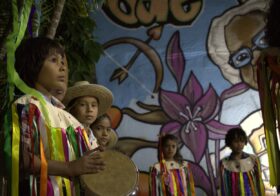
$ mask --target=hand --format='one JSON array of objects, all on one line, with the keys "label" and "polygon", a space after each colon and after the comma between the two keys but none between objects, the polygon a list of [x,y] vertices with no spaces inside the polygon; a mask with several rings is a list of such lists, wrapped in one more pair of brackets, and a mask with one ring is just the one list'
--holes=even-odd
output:
[{"label": "hand", "polygon": [[91,153],[97,151],[103,152],[105,149],[104,147],[100,146],[98,146],[98,147],[92,150],[91,151],[90,149]]},{"label": "hand", "polygon": [[[41,160],[39,156],[34,154],[33,156],[32,153],[30,149],[25,146],[23,146],[23,165],[25,170],[31,173],[34,173],[39,174],[40,172],[41,164]],[[33,163],[32,160],[32,156],[33,158]]]},{"label": "hand", "polygon": [[73,161],[70,162],[69,165],[70,176],[77,176],[85,174],[96,173],[100,172],[100,171],[104,170],[105,166],[105,164],[101,154],[101,152],[95,150],[91,150],[85,153],[80,159]]}]

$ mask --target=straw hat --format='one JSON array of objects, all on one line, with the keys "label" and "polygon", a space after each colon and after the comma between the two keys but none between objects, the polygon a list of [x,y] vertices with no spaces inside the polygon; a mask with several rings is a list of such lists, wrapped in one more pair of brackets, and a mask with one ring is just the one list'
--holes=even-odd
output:
[{"label": "straw hat", "polygon": [[91,96],[97,98],[99,103],[98,108],[98,116],[99,116],[105,113],[111,107],[113,100],[113,95],[111,91],[105,87],[101,85],[95,84],[91,84],[87,81],[78,81],[80,82],[76,82],[73,86],[68,88],[66,94],[64,98],[63,103],[66,107],[70,107],[68,105],[73,99],[85,96]]},{"label": "straw hat", "polygon": [[115,146],[118,140],[118,137],[116,132],[112,129],[111,128],[110,135],[110,139],[107,145],[108,148],[111,148]]}]

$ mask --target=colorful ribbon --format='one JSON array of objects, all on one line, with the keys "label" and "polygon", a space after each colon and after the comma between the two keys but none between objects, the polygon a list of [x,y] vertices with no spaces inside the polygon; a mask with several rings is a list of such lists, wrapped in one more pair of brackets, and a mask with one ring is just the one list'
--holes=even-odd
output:
[{"label": "colorful ribbon", "polygon": [[274,186],[280,186],[280,172],[279,168],[280,156],[280,152],[278,147],[277,134],[277,129],[276,125],[277,121],[279,122],[279,114],[280,116],[279,109],[279,87],[275,89],[276,85],[276,81],[279,85],[278,72],[279,74],[279,66],[276,59],[280,57],[274,57],[269,55],[264,52],[259,59],[257,63],[257,68],[258,84],[260,99],[263,118],[265,134],[266,138],[267,150],[269,165],[270,180],[270,184]]},{"label": "colorful ribbon", "polygon": [[20,130],[18,122],[19,122],[19,118],[17,113],[16,110],[15,105],[12,105],[12,123],[13,121],[12,130],[12,163],[11,182],[11,195],[14,196],[18,196],[19,186],[19,156],[20,138]]}]

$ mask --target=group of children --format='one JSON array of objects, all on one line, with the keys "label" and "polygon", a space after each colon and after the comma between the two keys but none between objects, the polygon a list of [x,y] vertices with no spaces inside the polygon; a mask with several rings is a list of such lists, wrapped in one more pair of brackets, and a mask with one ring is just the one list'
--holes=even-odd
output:
[{"label": "group of children", "polygon": [[[240,128],[233,128],[228,131],[225,138],[226,146],[230,148],[232,152],[228,157],[223,158],[220,162],[219,171],[217,175],[219,180],[218,186],[217,187],[219,195],[228,196],[239,196],[248,195],[261,196],[265,195],[264,186],[262,179],[260,163],[257,157],[254,155],[243,152],[243,148],[247,143],[247,137],[245,131]],[[160,138],[159,147],[159,158],[160,162],[155,164],[151,169],[150,176],[151,180],[150,185],[151,196],[166,195],[176,195],[180,196],[189,195],[195,195],[195,184],[194,177],[195,173],[192,173],[192,168],[189,162],[183,161],[182,157],[179,152],[178,140],[176,136],[167,134]]]},{"label": "group of children", "polygon": [[[43,104],[40,98],[30,95],[24,95],[13,102],[11,115],[12,123],[9,133],[11,139],[6,142],[10,147],[5,149],[5,157],[9,184],[8,193],[14,195],[79,195],[84,193],[79,181],[79,175],[101,172],[105,167],[104,161],[101,154],[105,149],[113,146],[117,140],[117,135],[111,128],[110,119],[106,112],[112,104],[113,98],[112,92],[103,86],[82,81],[76,83],[71,87],[67,89],[68,75],[68,69],[65,52],[61,46],[56,42],[47,38],[31,38],[21,43],[16,52],[15,68],[22,80],[29,86],[37,90],[44,100]],[[260,165],[256,157],[243,152],[243,148],[247,141],[246,133],[240,129],[231,129],[226,136],[226,145],[231,148],[232,154],[221,161],[220,179],[221,185],[221,194],[226,195],[263,195],[263,185],[261,180]],[[195,195],[195,182],[190,163],[184,161],[179,151],[178,140],[174,135],[165,135],[160,137],[158,152],[159,162],[151,168],[150,177],[150,195]]]}]

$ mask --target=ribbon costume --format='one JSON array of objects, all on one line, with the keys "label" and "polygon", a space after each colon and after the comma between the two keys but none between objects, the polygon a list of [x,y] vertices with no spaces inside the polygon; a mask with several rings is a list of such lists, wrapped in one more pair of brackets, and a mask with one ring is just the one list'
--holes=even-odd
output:
[{"label": "ribbon costume", "polygon": [[157,163],[151,168],[150,175],[150,195],[155,196],[164,196],[168,195],[181,196],[191,196],[195,195],[195,190],[193,176],[191,172],[189,164],[185,161],[181,164],[177,162],[173,161],[164,161],[161,163]]},{"label": "ribbon costume", "polygon": [[221,195],[228,196],[236,196],[251,195],[260,196],[264,195],[264,187],[263,183],[261,179],[261,174],[260,163],[258,159],[255,155],[243,154],[247,156],[245,156],[239,160],[232,160],[229,156],[222,159],[220,164],[221,190]]},{"label": "ribbon costume", "polygon": [[[160,137],[158,147],[158,154],[159,162],[153,165],[150,169],[149,183],[150,187],[150,195],[153,196],[195,196],[195,188],[194,181],[189,162],[184,161],[179,151],[178,146],[178,142],[177,137],[173,135],[167,134]],[[177,145],[176,150],[176,154],[168,149],[168,152],[163,148],[169,148],[175,144]],[[175,142],[168,145],[168,141]],[[168,153],[165,157],[164,153]]]},{"label": "ribbon costume", "polygon": [[[6,140],[5,147],[6,159],[6,163],[11,163],[10,174],[9,181],[12,195],[17,195],[19,194],[18,190],[30,190],[26,192],[35,195],[39,195],[39,189],[40,191],[40,195],[64,195],[65,193],[68,195],[79,195],[79,182],[76,178],[71,179],[55,176],[49,176],[47,169],[47,159],[67,162],[79,158],[83,153],[89,149],[97,147],[97,143],[95,141],[94,145],[90,146],[87,135],[85,131],[78,121],[67,112],[60,108],[64,105],[54,98],[51,100],[46,100],[46,104],[43,108],[39,100],[29,95],[25,95],[15,101],[12,105],[12,115],[11,122],[7,122],[13,126],[5,131],[6,136],[10,136],[10,140]],[[21,171],[23,166],[22,159],[24,159],[22,152],[23,148],[27,148],[30,153],[30,165],[33,169],[34,159],[34,154],[41,158],[41,170],[40,175],[32,175],[32,170],[30,174],[25,174]],[[48,121],[44,113],[48,114]]]}]

